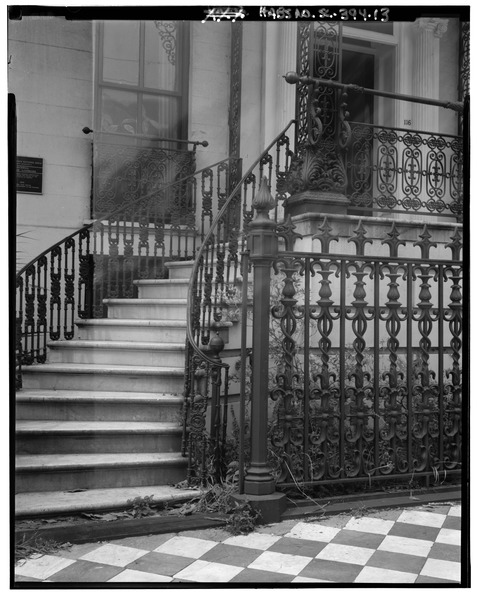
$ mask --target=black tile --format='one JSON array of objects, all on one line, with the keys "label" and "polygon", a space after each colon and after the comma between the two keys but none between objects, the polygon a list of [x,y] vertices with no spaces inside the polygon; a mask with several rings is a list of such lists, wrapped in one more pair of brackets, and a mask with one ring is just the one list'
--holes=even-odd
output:
[{"label": "black tile", "polygon": [[353,582],[363,568],[363,566],[345,563],[319,559],[313,559],[297,576],[321,579],[336,582]]}]

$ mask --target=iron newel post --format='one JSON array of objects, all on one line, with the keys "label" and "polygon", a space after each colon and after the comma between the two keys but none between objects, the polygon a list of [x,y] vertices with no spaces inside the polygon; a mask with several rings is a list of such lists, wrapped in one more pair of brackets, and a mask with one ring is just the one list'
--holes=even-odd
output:
[{"label": "iron newel post", "polygon": [[246,494],[263,496],[274,493],[275,483],[267,463],[268,398],[269,340],[270,284],[271,262],[277,257],[278,241],[275,222],[269,218],[268,212],[275,206],[275,201],[270,192],[265,176],[252,203],[257,215],[250,224],[248,243],[250,258],[254,268],[253,333],[252,397],[251,414],[251,464],[245,476],[244,489]]}]

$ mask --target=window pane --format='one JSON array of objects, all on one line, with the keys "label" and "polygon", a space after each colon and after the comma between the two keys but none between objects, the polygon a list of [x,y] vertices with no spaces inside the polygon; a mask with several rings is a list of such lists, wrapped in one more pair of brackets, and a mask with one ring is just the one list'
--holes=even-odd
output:
[{"label": "window pane", "polygon": [[178,87],[176,63],[177,61],[177,34],[178,36],[177,23],[174,21],[145,21],[145,55],[144,78],[144,85],[151,88],[172,91],[176,91]]},{"label": "window pane", "polygon": [[162,97],[144,94],[143,96],[142,111],[142,129],[141,133],[157,137],[178,138],[179,131],[178,100],[173,97]]},{"label": "window pane", "polygon": [[139,71],[139,22],[123,21],[104,21],[104,28],[103,53],[103,80],[111,82],[132,84],[137,86]]},{"label": "window pane", "polygon": [[133,134],[137,133],[137,93],[110,89],[103,89],[101,100],[101,130],[104,132],[113,132],[127,134]]}]

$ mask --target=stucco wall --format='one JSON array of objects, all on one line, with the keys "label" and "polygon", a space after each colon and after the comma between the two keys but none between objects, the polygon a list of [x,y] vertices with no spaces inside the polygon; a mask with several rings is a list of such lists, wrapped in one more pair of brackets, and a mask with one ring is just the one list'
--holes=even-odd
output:
[{"label": "stucco wall", "polygon": [[44,159],[43,184],[43,195],[18,193],[17,198],[17,232],[29,232],[19,240],[18,263],[24,264],[55,242],[77,229],[89,215],[91,171],[91,140],[82,133],[82,127],[92,125],[92,27],[90,22],[71,22],[59,17],[24,17],[21,21],[9,21],[9,42],[8,53],[10,57],[8,88],[16,96],[17,118],[17,152],[19,156],[39,157]]}]

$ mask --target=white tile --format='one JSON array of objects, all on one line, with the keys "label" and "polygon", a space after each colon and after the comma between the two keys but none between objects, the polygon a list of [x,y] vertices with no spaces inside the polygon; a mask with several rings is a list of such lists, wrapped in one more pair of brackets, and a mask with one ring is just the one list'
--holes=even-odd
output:
[{"label": "white tile", "polygon": [[225,544],[261,550],[266,550],[283,537],[281,537],[276,535],[260,533],[249,533],[251,534],[231,537],[222,542]]},{"label": "white tile", "polygon": [[341,562],[360,565],[365,565],[375,552],[374,549],[353,546],[330,543],[320,551],[316,557],[319,559]]},{"label": "white tile", "polygon": [[388,535],[379,546],[378,550],[414,555],[423,557],[427,557],[433,544],[431,541],[394,536],[395,535]]},{"label": "white tile", "polygon": [[428,576],[460,582],[461,578],[461,566],[459,562],[452,562],[430,558],[428,558],[420,574],[424,576]]},{"label": "white tile", "polygon": [[156,552],[179,556],[193,558],[198,558],[217,545],[217,542],[198,538],[183,536],[176,536],[162,544],[154,550]]},{"label": "white tile", "polygon": [[167,576],[129,569],[124,570],[112,578],[107,581],[110,582],[167,582],[171,582],[172,578]]},{"label": "white tile", "polygon": [[305,522],[301,522],[294,526],[290,533],[286,534],[285,537],[299,538],[301,539],[325,542],[330,542],[341,529],[322,525]]},{"label": "white tile", "polygon": [[365,517],[355,518],[354,517],[343,527],[347,530],[352,530],[354,531],[386,535],[395,523],[393,520],[385,520],[378,518]]},{"label": "white tile", "polygon": [[433,527],[440,528],[444,522],[446,515],[442,514],[425,511],[413,510],[404,510],[396,522],[411,524]]},{"label": "white tile", "polygon": [[293,554],[283,554],[271,551],[265,551],[248,566],[251,569],[256,569],[291,575],[297,575],[314,559],[310,557],[291,555]]},{"label": "white tile", "polygon": [[83,560],[110,565],[115,566],[123,567],[148,553],[148,551],[124,546],[107,543],[88,553],[82,556],[81,560]]},{"label": "white tile", "polygon": [[417,577],[417,574],[392,570],[373,567],[365,566],[356,578],[354,582],[363,583],[392,583],[390,584],[399,583],[414,583]]},{"label": "white tile", "polygon": [[445,529],[441,529],[436,539],[436,543],[441,543],[459,546],[461,545],[461,530]]},{"label": "white tile", "polygon": [[175,575],[175,579],[195,581],[196,582],[228,582],[243,570],[244,568],[236,566],[209,562],[202,560],[197,560]]},{"label": "white tile", "polygon": [[333,583],[333,581],[311,578],[299,576],[298,576],[294,578],[292,582],[295,583]]},{"label": "white tile", "polygon": [[449,511],[448,514],[450,516],[461,517],[461,505],[456,505],[458,506],[452,506]]},{"label": "white tile", "polygon": [[41,557],[31,557],[22,564],[15,568],[15,575],[29,577],[44,580],[72,564],[75,563],[75,560],[48,555],[41,555]]}]

